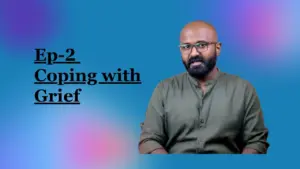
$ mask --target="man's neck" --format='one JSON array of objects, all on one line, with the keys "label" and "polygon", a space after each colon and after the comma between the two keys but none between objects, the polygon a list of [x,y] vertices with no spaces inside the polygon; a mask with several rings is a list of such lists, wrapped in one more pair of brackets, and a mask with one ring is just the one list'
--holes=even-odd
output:
[{"label": "man's neck", "polygon": [[200,79],[199,81],[200,85],[205,83],[207,81],[214,79],[219,71],[219,69],[215,66],[213,69],[204,79]]}]

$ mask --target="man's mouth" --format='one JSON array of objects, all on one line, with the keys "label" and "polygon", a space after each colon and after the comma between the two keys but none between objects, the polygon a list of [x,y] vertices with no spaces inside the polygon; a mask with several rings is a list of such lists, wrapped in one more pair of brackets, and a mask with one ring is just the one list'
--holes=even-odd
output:
[{"label": "man's mouth", "polygon": [[196,62],[194,62],[190,64],[190,68],[191,67],[197,66],[203,64],[202,62],[198,61]]}]

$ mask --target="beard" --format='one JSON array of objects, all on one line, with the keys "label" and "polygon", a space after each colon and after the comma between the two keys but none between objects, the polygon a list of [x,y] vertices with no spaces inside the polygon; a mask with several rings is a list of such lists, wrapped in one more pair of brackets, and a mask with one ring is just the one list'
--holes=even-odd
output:
[{"label": "beard", "polygon": [[[216,64],[217,60],[217,56],[215,55],[212,57],[206,60],[202,57],[203,56],[198,55],[190,58],[187,62],[187,63],[183,61],[183,63],[188,73],[193,77],[199,80],[202,79],[203,79],[208,76],[208,74],[212,71]],[[192,64],[195,63],[198,62],[200,62],[196,64]]]}]

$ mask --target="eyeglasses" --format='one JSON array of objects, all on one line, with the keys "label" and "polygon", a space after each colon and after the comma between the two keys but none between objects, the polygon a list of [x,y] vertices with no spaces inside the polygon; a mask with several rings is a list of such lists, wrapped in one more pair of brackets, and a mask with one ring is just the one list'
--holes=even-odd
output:
[{"label": "eyeglasses", "polygon": [[194,44],[188,44],[184,43],[179,45],[179,46],[183,53],[184,52],[191,52],[192,48],[195,47],[198,52],[205,52],[208,48],[209,45],[213,44],[217,44],[220,42],[212,42],[200,41]]}]

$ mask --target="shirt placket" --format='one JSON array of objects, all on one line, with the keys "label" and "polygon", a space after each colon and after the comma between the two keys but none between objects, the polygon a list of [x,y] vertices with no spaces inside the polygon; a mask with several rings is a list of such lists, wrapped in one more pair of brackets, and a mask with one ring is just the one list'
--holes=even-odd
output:
[{"label": "shirt placket", "polygon": [[[199,98],[198,107],[198,117],[196,121],[197,127],[201,132],[201,130],[204,126],[205,128],[205,118],[206,120],[205,115],[207,114],[203,113],[204,99],[203,90],[202,92],[200,87],[196,88],[198,89],[197,92],[199,97],[197,98]],[[196,143],[196,153],[201,153],[199,152],[203,151],[204,147],[204,140],[201,140],[200,136],[199,138],[198,136]]]},{"label": "shirt placket", "polygon": [[202,110],[203,110],[204,101],[202,97],[200,101],[199,99],[198,115],[199,115],[198,118],[197,125],[198,123],[198,128],[200,128],[200,129],[204,127],[205,127],[205,117],[204,117],[205,115]]},{"label": "shirt placket", "polygon": [[196,143],[197,141],[196,153],[201,153],[199,152],[203,151],[204,147],[204,141],[202,141],[198,136]]}]

